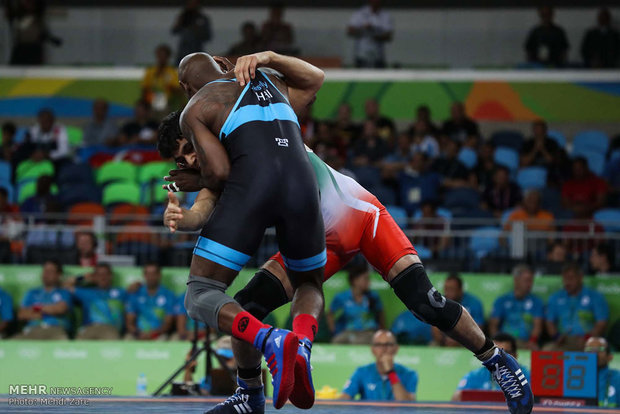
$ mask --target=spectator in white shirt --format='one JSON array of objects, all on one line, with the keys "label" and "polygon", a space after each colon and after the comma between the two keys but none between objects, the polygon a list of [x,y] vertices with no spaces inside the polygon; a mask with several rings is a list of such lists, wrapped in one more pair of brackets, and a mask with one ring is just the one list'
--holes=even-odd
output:
[{"label": "spectator in white shirt", "polygon": [[65,126],[56,122],[54,112],[48,108],[44,108],[39,111],[37,118],[37,124],[30,128],[29,133],[30,142],[35,145],[37,149],[40,149],[46,152],[52,160],[57,160],[69,155],[69,144],[67,132]]},{"label": "spectator in white shirt", "polygon": [[355,38],[355,67],[367,67],[382,68],[386,66],[384,48],[384,44],[392,40],[393,30],[393,21],[391,16],[385,11],[381,9],[381,0],[369,0],[367,6],[363,7],[354,13],[349,23],[348,30],[348,35]]}]

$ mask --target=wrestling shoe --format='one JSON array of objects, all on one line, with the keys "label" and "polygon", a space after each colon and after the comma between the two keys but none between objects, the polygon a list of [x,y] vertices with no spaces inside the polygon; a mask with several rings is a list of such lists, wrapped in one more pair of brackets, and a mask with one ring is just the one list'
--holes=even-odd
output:
[{"label": "wrestling shoe", "polygon": [[312,343],[308,338],[303,338],[299,343],[295,364],[295,380],[294,387],[289,399],[294,406],[301,409],[308,409],[313,406],[315,399],[315,393],[311,373],[312,368],[310,362]]},{"label": "wrestling shoe", "polygon": [[262,352],[265,358],[268,367],[272,376],[273,396],[273,404],[276,409],[283,407],[288,399],[293,389],[295,377],[294,375],[296,354],[299,346],[299,339],[293,332],[286,330],[270,327],[266,328],[261,328],[257,334],[253,345]]},{"label": "wrestling shoe", "polygon": [[497,348],[493,357],[482,364],[489,370],[503,392],[510,412],[512,414],[527,414],[531,413],[533,406],[533,395],[531,387],[516,360],[502,349]]},{"label": "wrestling shoe", "polygon": [[265,410],[265,406],[264,387],[248,388],[247,386],[242,380],[238,379],[238,383],[239,387],[236,389],[235,393],[223,402],[210,409],[203,414],[237,414],[241,413],[248,414],[264,414]]}]

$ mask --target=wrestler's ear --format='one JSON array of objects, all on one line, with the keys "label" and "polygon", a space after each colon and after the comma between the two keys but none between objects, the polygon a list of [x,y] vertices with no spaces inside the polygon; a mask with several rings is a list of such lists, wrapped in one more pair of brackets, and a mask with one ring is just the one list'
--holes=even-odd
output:
[{"label": "wrestler's ear", "polygon": [[218,63],[220,67],[223,72],[228,72],[234,69],[234,64],[231,63],[230,60],[225,57],[217,56],[213,56],[213,59]]}]

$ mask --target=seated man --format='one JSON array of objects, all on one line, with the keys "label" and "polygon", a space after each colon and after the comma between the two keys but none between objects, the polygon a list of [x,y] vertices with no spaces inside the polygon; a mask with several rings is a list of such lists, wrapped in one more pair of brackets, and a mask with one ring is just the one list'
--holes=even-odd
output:
[{"label": "seated man", "polygon": [[599,407],[612,408],[617,408],[620,404],[620,371],[609,368],[609,364],[613,358],[609,344],[605,338],[601,337],[591,337],[586,342],[584,348],[584,352],[588,352],[597,353],[598,387],[598,403]]},{"label": "seated man", "polygon": [[145,283],[136,293],[130,295],[126,304],[127,308],[126,321],[127,333],[124,339],[131,339],[135,338],[144,340],[161,338],[164,339],[172,326],[174,311],[174,306],[176,299],[173,293],[169,290],[161,285],[161,273],[159,265],[152,263],[145,265],[143,272]]},{"label": "seated man", "polygon": [[43,266],[42,279],[43,287],[29,290],[24,297],[18,313],[18,319],[27,323],[22,333],[13,337],[16,339],[68,339],[67,331],[70,325],[69,318],[71,299],[70,293],[66,290],[61,288],[60,279],[63,271],[61,263],[48,259]]},{"label": "seated man", "polygon": [[432,340],[431,325],[421,321],[417,318],[409,311],[404,311],[394,320],[391,330],[397,338],[398,342],[402,344],[409,344],[428,345]]},{"label": "seated man", "polygon": [[[456,273],[451,273],[444,282],[444,296],[462,305],[470,314],[473,319],[481,329],[484,324],[484,315],[482,302],[475,296],[464,291],[463,282],[459,275]],[[432,331],[433,339],[436,344],[443,346],[454,347],[459,346],[458,342],[457,342],[438,329],[433,326]]]},{"label": "seated man", "polygon": [[602,294],[583,285],[583,271],[577,264],[569,263],[562,270],[562,278],[563,288],[549,297],[545,319],[547,332],[553,340],[543,348],[550,350],[578,351],[583,349],[585,342],[588,337],[602,336],[605,332],[609,318],[609,309],[606,301]]},{"label": "seated man", "polygon": [[535,190],[529,190],[526,193],[520,207],[516,208],[509,216],[504,227],[509,231],[512,227],[512,222],[521,221],[525,222],[525,226],[528,231],[554,231],[553,221],[554,223],[554,217],[552,213],[542,209],[541,206],[541,193]]},{"label": "seated man", "polygon": [[[103,339],[112,340],[119,339],[123,327],[126,293],[123,289],[112,286],[113,274],[110,265],[104,263],[100,263],[95,266],[94,272],[88,277],[92,282],[92,286],[83,286],[77,278],[71,280],[72,284],[69,289],[73,294],[75,301],[82,306],[83,314],[83,323],[77,334],[76,339],[83,339],[92,340]],[[81,286],[76,286],[77,282]]]},{"label": "seated man", "polygon": [[9,326],[10,323],[14,320],[13,303],[11,296],[7,292],[0,288],[0,339],[6,337]]},{"label": "seated man", "polygon": [[176,332],[171,336],[170,340],[193,340],[195,332],[195,322],[197,325],[197,339],[203,339],[206,335],[206,325],[202,322],[196,321],[188,316],[184,303],[185,293],[181,293],[178,297],[174,306],[174,310],[176,325]]},{"label": "seated man", "polygon": [[[494,390],[501,391],[492,375],[488,370],[483,367],[482,368],[476,369],[466,374],[459,383],[457,389],[452,398],[452,401],[461,401],[462,394],[461,391],[466,390]],[[502,348],[516,359],[517,359],[517,343],[515,338],[509,334],[499,333],[492,338],[498,347]],[[528,369],[522,365],[520,365],[522,372],[518,373],[524,375],[528,382],[530,381],[530,374]]]},{"label": "seated man", "polygon": [[390,331],[380,330],[374,334],[371,350],[377,362],[357,368],[350,380],[346,383],[340,398],[349,400],[354,398],[359,394],[361,400],[390,401],[415,401],[416,395],[418,376],[416,372],[394,362],[394,358],[398,351],[398,345],[394,336]]},{"label": "seated man", "polygon": [[350,270],[348,279],[351,288],[336,295],[332,301],[327,316],[328,323],[334,336],[331,342],[338,343],[368,344],[374,333],[378,329],[383,329],[385,325],[382,303],[377,293],[370,290],[370,277],[367,267],[358,267]]},{"label": "seated man", "polygon": [[515,336],[520,348],[537,349],[538,341],[542,332],[544,305],[541,299],[531,293],[534,281],[534,275],[529,265],[521,264],[513,268],[514,291],[497,298],[494,303],[489,326],[489,332],[493,336],[500,332],[505,332]]}]

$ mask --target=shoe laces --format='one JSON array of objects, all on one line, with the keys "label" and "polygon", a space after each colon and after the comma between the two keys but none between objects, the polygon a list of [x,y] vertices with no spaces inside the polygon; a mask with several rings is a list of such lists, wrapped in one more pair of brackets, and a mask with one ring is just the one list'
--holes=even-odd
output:
[{"label": "shoe laces", "polygon": [[495,363],[495,369],[493,373],[493,376],[504,393],[509,396],[511,400],[522,396],[522,389],[521,384],[518,378],[514,372],[507,367],[503,365],[501,366],[497,363]]},{"label": "shoe laces", "polygon": [[232,395],[222,403],[225,405],[236,405],[242,403],[247,403],[249,400],[249,394],[241,392],[244,390],[242,388],[238,387],[233,395]]}]

